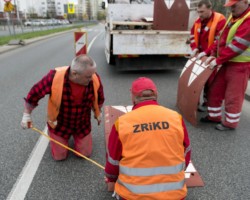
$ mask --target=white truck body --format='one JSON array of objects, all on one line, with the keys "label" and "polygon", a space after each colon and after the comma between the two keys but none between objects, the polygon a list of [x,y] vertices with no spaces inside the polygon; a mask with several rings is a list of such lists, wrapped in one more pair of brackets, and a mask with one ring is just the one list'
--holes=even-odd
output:
[{"label": "white truck body", "polygon": [[[105,52],[108,63],[113,64],[113,59],[118,56],[125,55],[185,55],[190,54],[191,50],[187,41],[190,36],[190,31],[179,31],[157,30],[152,29],[153,22],[148,22],[142,21],[142,19],[153,20],[154,5],[153,2],[150,4],[131,4],[117,3],[109,4],[107,8],[105,39]],[[189,27],[193,24],[194,19],[189,18]],[[170,6],[174,0],[164,2]],[[134,29],[135,26],[144,27],[143,29]],[[188,5],[190,9],[190,0],[186,0],[187,5]]]}]

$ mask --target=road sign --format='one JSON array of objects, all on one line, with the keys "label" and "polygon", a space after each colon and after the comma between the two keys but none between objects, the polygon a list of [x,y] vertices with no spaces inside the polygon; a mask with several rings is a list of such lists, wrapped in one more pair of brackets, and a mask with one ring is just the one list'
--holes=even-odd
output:
[{"label": "road sign", "polygon": [[74,3],[68,3],[68,14],[74,14],[75,12],[75,7]]},{"label": "road sign", "polygon": [[83,54],[87,54],[87,32],[76,32],[74,33],[75,41],[75,55],[77,56]]},{"label": "road sign", "polygon": [[14,10],[14,8],[13,4],[9,1],[5,3],[4,8],[4,12],[10,12]]}]

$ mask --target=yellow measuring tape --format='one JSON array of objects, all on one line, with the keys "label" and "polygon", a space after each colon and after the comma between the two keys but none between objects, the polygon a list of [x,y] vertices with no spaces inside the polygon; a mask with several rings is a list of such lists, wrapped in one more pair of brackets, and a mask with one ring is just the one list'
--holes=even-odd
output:
[{"label": "yellow measuring tape", "polygon": [[39,133],[47,138],[51,141],[69,150],[70,151],[71,151],[81,157],[87,160],[96,165],[102,169],[104,169],[104,166],[101,165],[95,161],[83,155],[77,151],[76,151],[73,149],[65,145],[50,137],[46,134],[40,130],[34,127],[32,127],[33,130]]}]

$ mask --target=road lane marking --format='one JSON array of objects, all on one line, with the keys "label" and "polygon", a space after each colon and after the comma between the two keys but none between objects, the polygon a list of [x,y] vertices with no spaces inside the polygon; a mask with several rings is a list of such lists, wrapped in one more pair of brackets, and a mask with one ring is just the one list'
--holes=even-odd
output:
[{"label": "road lane marking", "polygon": [[[42,136],[40,136],[26,163],[18,177],[16,182],[7,197],[7,200],[21,200],[25,199],[28,190],[30,186],[38,168],[45,152],[49,143],[48,139]],[[93,38],[89,45],[86,51],[90,51],[91,47],[96,39],[104,32],[102,31]],[[46,126],[43,132],[47,134],[48,130],[47,126]]]},{"label": "road lane marking", "polygon": [[94,42],[97,38],[98,37],[105,31],[102,31],[94,37],[90,43],[87,48],[87,52],[89,52]]},{"label": "road lane marking", "polygon": [[[39,139],[31,153],[25,165],[16,182],[12,189],[7,198],[7,200],[20,200],[24,199],[36,172],[39,166],[45,152],[47,148],[49,141],[48,139],[40,135]],[[48,129],[46,127],[43,132],[47,134]]]}]

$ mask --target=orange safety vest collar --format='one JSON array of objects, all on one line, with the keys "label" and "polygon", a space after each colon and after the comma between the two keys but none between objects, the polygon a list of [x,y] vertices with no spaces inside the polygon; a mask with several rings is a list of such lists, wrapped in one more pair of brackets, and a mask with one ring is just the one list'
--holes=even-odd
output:
[{"label": "orange safety vest collar", "polygon": [[[210,19],[207,25],[207,26],[209,29],[208,46],[208,47],[213,44],[215,36],[216,30],[216,29],[218,22],[225,18],[222,14],[215,12],[214,13],[214,17]],[[194,37],[197,48],[199,44],[199,31],[197,31],[201,29],[201,22],[197,22],[195,23],[194,32]]]},{"label": "orange safety vest collar", "polygon": [[[48,100],[47,120],[48,124],[54,129],[56,127],[57,123],[57,117],[59,113],[60,109],[61,102],[63,90],[64,80],[65,75],[67,70],[68,70],[69,66],[62,66],[64,67],[59,67],[55,68],[56,72],[52,82],[51,90],[51,94]],[[98,90],[100,86],[100,83],[98,78],[96,74],[93,74],[92,77],[94,90],[94,94],[95,100],[94,98],[93,106],[96,119],[100,114],[100,111],[98,103]]]}]

